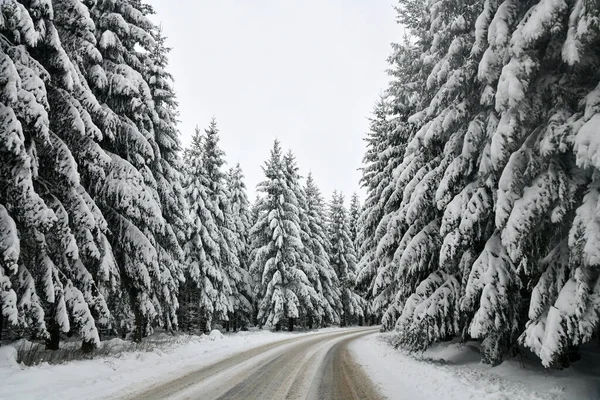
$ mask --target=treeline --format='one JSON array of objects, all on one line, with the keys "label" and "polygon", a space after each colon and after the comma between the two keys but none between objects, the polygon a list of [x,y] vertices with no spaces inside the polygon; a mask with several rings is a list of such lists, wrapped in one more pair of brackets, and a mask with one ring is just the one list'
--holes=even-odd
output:
[{"label": "treeline", "polygon": [[434,343],[455,338],[480,340],[483,360],[497,366],[504,358],[528,347],[546,367],[565,367],[577,356],[578,346],[598,336],[600,305],[600,113],[600,45],[599,2],[585,0],[563,1],[484,0],[449,1],[399,0],[397,20],[407,28],[407,38],[395,45],[389,59],[391,81],[372,118],[362,182],[368,193],[358,232],[361,258],[357,280],[372,304],[372,311],[381,315],[385,329],[395,330],[398,346],[421,351]]},{"label": "treeline", "polygon": [[249,205],[240,166],[226,170],[223,151],[218,146],[218,129],[213,121],[205,132],[197,131],[189,149],[183,152],[177,129],[177,103],[167,66],[169,49],[159,27],[147,18],[154,10],[140,0],[53,0],[31,1],[4,0],[0,5],[0,332],[7,339],[22,337],[44,341],[49,349],[57,349],[62,334],[78,334],[88,350],[99,344],[101,334],[131,336],[137,341],[157,328],[202,332],[218,323],[235,329],[247,324],[322,326],[328,324],[355,323],[363,316],[364,300],[353,291],[356,259],[349,218],[340,195],[336,195],[328,209],[310,176],[303,186],[292,154],[282,155],[277,141],[265,166],[265,181],[259,186],[260,196],[254,205]]}]

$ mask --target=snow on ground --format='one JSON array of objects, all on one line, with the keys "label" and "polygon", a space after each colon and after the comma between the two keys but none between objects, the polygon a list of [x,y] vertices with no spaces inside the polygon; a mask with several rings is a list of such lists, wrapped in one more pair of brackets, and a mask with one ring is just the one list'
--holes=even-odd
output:
[{"label": "snow on ground", "polygon": [[102,357],[91,360],[76,361],[58,365],[52,365],[45,363],[32,367],[21,366],[16,361],[16,349],[11,346],[0,346],[0,399],[24,400],[35,399],[95,399],[107,397],[123,397],[143,388],[146,381],[148,385],[163,381],[167,381],[189,371],[211,364],[234,354],[254,347],[287,339],[297,336],[338,330],[340,328],[329,328],[307,333],[257,331],[223,335],[217,331],[200,337],[192,337],[188,342],[165,349],[148,352],[130,352],[112,357]]},{"label": "snow on ground", "polygon": [[522,363],[519,357],[507,361],[496,367],[491,367],[480,362],[480,356],[474,343],[463,345],[458,343],[442,344],[435,346],[418,356],[412,356],[393,348],[389,343],[389,334],[374,334],[362,338],[351,343],[350,348],[356,357],[357,362],[362,365],[384,395],[391,399],[438,400],[460,400],[475,399],[480,400],[575,400],[600,399],[600,366],[591,363],[592,358],[598,359],[597,355],[587,360],[585,356],[565,371],[546,371],[537,364],[527,362]]}]

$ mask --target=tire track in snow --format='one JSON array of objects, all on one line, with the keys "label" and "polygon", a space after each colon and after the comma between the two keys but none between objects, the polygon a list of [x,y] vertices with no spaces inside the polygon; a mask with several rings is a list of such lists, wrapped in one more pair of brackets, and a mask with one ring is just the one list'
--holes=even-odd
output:
[{"label": "tire track in snow", "polygon": [[256,347],[184,375],[174,380],[156,385],[145,391],[129,398],[133,399],[220,399],[224,400],[241,399],[382,399],[361,367],[355,363],[347,348],[347,344],[361,336],[376,332],[376,328],[360,328],[339,332],[319,334],[288,339],[278,342]]}]

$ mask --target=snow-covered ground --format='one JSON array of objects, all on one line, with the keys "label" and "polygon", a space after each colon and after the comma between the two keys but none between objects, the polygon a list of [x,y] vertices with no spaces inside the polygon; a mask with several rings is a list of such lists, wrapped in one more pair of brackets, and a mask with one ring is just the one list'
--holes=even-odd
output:
[{"label": "snow-covered ground", "polygon": [[[481,363],[475,344],[460,345],[456,343],[435,346],[421,355],[411,356],[392,348],[388,343],[386,334],[372,334],[351,342],[350,349],[383,394],[390,399],[433,400],[464,400],[471,399],[494,400],[575,400],[600,399],[600,367],[589,360],[599,359],[598,355],[585,356],[568,369],[561,371],[546,371],[535,363],[522,362],[518,358],[506,361],[498,367],[490,367]],[[195,337],[160,350],[149,352],[128,352],[112,357],[105,357],[56,365],[44,363],[34,367],[26,367],[16,363],[16,350],[10,346],[0,347],[0,399],[93,399],[109,397],[120,398],[162,381],[168,381],[188,372],[213,363],[251,348],[303,335],[309,335],[319,332],[334,332],[340,328],[331,328],[309,333],[297,333],[258,331],[222,335],[217,332],[209,336]],[[111,345],[118,347],[118,338]],[[599,347],[594,343],[592,350]]]},{"label": "snow-covered ground", "polygon": [[522,364],[519,358],[506,361],[496,368],[480,363],[480,356],[475,347],[456,343],[435,346],[418,356],[410,356],[390,346],[386,340],[386,334],[373,334],[351,343],[350,348],[357,360],[365,369],[384,395],[391,399],[438,400],[465,400],[469,399],[494,400],[560,400],[600,399],[600,366],[595,366],[584,357],[568,369],[561,371],[546,371],[538,365],[531,363]]},{"label": "snow-covered ground", "polygon": [[221,335],[218,331],[201,337],[195,337],[186,343],[150,352],[129,352],[113,357],[103,357],[90,360],[76,361],[59,365],[51,365],[45,363],[32,367],[17,365],[15,348],[10,346],[0,347],[0,399],[22,400],[31,399],[95,399],[109,397],[122,397],[144,388],[145,383],[151,384],[168,380],[184,373],[215,362],[250,348],[287,339],[301,335],[310,335],[319,332],[334,332],[340,328],[329,328],[307,333],[297,333],[258,331]]}]

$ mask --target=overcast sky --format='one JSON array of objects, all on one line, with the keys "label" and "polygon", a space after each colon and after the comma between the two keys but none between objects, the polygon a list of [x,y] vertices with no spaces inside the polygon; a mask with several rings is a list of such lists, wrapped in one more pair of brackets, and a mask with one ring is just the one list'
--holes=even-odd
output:
[{"label": "overcast sky", "polygon": [[221,146],[226,153],[229,165],[242,164],[251,201],[254,197],[256,184],[263,179],[262,166],[276,137],[280,140],[284,149],[292,149],[296,155],[302,177],[310,171],[327,199],[334,190],[343,190],[348,200],[352,192],[359,190],[360,167],[364,149],[363,139],[374,103],[388,82],[386,59],[391,50],[390,43],[399,40],[400,34],[391,0],[149,0],[158,12],[154,20],[161,22],[169,45],[173,50],[170,56],[170,72],[174,75],[180,113],[180,128],[184,145],[188,146],[195,126],[206,127],[214,115],[220,128]]}]

